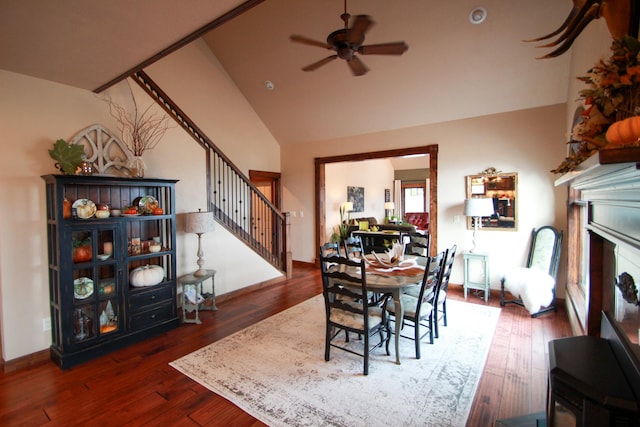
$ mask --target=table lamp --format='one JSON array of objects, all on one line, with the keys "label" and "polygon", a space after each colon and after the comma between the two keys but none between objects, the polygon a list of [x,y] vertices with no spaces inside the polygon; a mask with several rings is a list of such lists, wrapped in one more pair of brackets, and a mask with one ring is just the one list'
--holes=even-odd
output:
[{"label": "table lamp", "polygon": [[473,247],[469,252],[474,252],[476,248],[476,235],[481,221],[481,217],[486,217],[494,214],[493,200],[490,198],[471,198],[464,201],[464,215],[473,218],[474,225],[473,238]]},{"label": "table lamp", "polygon": [[194,276],[204,276],[209,273],[203,268],[204,264],[204,253],[201,246],[201,235],[214,230],[214,218],[212,212],[202,212],[199,208],[199,212],[191,212],[186,214],[186,227],[185,231],[188,233],[193,233],[198,235],[198,248],[197,255],[198,259],[197,264],[199,268],[194,274]]},{"label": "table lamp", "polygon": [[386,202],[385,201],[384,206],[386,213],[386,217],[390,219],[391,215],[392,216],[394,208],[395,208],[394,202]]}]

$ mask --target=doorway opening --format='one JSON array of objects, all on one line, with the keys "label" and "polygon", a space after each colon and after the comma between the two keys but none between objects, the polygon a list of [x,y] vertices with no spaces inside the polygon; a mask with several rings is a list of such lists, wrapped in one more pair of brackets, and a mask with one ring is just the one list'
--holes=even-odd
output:
[{"label": "doorway opening", "polygon": [[325,165],[332,163],[361,161],[366,160],[399,157],[414,155],[429,155],[429,204],[430,218],[431,250],[434,254],[437,249],[437,163],[438,144],[416,147],[345,155],[319,158],[315,158],[315,234],[315,260],[319,259],[319,246],[324,243],[324,236],[326,228],[326,221],[325,214],[326,208],[325,204],[326,200],[325,193],[326,189],[325,178]]}]

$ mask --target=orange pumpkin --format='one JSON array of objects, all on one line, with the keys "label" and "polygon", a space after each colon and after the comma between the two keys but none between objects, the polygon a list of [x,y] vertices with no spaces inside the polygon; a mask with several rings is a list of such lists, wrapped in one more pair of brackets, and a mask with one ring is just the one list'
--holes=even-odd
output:
[{"label": "orange pumpkin", "polygon": [[608,127],[606,134],[606,138],[610,146],[621,146],[634,143],[640,138],[640,116],[634,116],[623,120],[615,122]]},{"label": "orange pumpkin", "polygon": [[92,246],[80,246],[74,249],[72,258],[75,263],[87,262],[92,260]]}]

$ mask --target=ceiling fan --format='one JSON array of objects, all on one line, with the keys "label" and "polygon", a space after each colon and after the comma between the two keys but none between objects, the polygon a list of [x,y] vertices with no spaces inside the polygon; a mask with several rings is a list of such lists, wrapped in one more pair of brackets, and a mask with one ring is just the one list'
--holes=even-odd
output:
[{"label": "ceiling fan", "polygon": [[336,53],[302,68],[303,71],[313,71],[337,58],[345,60],[355,76],[360,76],[367,73],[368,69],[356,54],[365,55],[375,54],[380,55],[401,55],[408,49],[408,45],[404,41],[369,45],[363,45],[365,38],[365,34],[374,23],[368,15],[359,15],[355,16],[354,21],[350,29],[348,23],[351,15],[347,13],[347,0],[344,0],[344,12],[340,17],[344,22],[344,28],[332,32],[327,38],[326,43],[309,38],[305,36],[295,34],[290,36],[290,41],[320,47],[336,51]]}]

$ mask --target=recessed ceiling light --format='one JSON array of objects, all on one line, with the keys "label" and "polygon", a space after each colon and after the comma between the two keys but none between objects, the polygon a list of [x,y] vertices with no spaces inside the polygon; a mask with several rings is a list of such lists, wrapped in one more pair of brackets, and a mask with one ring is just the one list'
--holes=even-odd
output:
[{"label": "recessed ceiling light", "polygon": [[481,7],[476,7],[470,12],[469,17],[469,21],[473,24],[479,24],[483,22],[486,18],[487,12],[485,8]]},{"label": "recessed ceiling light", "polygon": [[268,80],[266,81],[265,82],[265,86],[267,90],[274,90],[275,87],[272,81]]}]

